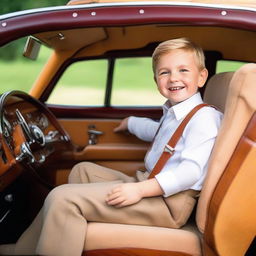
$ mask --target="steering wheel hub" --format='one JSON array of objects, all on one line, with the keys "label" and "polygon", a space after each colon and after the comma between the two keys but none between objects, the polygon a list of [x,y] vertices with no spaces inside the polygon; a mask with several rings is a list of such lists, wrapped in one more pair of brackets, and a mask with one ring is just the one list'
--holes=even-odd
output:
[{"label": "steering wheel hub", "polygon": [[43,147],[45,144],[45,136],[41,129],[37,126],[35,125],[31,125],[30,128],[31,133],[35,142],[36,143]]}]

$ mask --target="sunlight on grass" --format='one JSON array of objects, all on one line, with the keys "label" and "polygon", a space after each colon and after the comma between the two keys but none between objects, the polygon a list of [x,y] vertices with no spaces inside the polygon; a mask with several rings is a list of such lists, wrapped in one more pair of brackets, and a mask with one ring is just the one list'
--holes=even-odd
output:
[{"label": "sunlight on grass", "polygon": [[[66,105],[68,101],[68,105],[93,105],[102,106],[104,103],[104,95],[100,89],[87,88],[75,87],[70,88],[61,88],[63,89],[57,93],[59,94],[54,94],[48,99],[47,103],[50,103]],[[164,97],[158,92],[157,93],[150,91],[141,91],[141,93],[136,92],[136,93],[130,90],[119,90],[116,94],[115,100],[112,105],[115,106],[120,105],[125,106],[134,105],[138,106],[145,105],[151,106],[158,105],[162,105],[166,101]]]},{"label": "sunlight on grass", "polygon": [[118,90],[113,98],[111,102],[113,106],[118,105],[122,105],[129,106],[127,105],[146,106],[156,106],[164,104],[166,100],[157,90],[142,90],[138,91],[126,90]]}]

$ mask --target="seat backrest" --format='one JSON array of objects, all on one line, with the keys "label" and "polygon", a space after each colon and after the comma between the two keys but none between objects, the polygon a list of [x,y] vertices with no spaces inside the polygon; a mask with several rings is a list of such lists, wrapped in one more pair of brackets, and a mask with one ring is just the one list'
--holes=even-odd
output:
[{"label": "seat backrest", "polygon": [[[255,250],[256,220],[255,216],[256,210],[256,173],[255,169],[256,159],[256,111],[250,120],[237,145],[233,154],[218,182],[215,188],[209,204],[208,213],[205,230],[203,237],[203,243],[202,245],[205,255],[239,256],[242,255],[255,255]],[[255,248],[250,248],[251,252],[247,251],[250,245]]]},{"label": "seat backrest", "polygon": [[204,96],[204,102],[216,106],[220,111],[224,113],[227,95],[230,82],[233,76],[234,72],[222,72],[224,73],[219,73],[212,76],[209,80],[205,89]]},{"label": "seat backrest", "polygon": [[[198,203],[196,218],[197,225],[200,231],[204,233],[207,217],[209,203],[215,188],[229,161],[237,145],[239,140],[256,109],[256,64],[246,64],[239,69],[233,74],[226,73],[220,75],[223,79],[220,77],[214,77],[213,79],[214,83],[210,82],[206,88],[205,95],[205,102],[218,106],[222,111],[225,104],[225,108],[223,120],[209,162],[208,172],[201,193]],[[228,91],[226,102],[224,105],[225,97],[224,92]],[[220,102],[215,102],[215,100],[220,100]]]}]

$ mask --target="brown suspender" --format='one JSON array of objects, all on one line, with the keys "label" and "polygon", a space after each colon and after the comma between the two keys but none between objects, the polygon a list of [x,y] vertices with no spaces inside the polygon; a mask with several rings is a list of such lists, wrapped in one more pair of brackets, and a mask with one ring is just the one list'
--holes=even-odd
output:
[{"label": "brown suspender", "polygon": [[175,147],[177,143],[181,137],[184,130],[186,126],[190,120],[197,111],[203,107],[208,106],[210,105],[206,104],[203,103],[198,105],[191,110],[183,120],[174,133],[166,145],[160,157],[154,167],[148,178],[148,179],[153,178],[160,172],[170,157],[174,154],[175,150]]}]

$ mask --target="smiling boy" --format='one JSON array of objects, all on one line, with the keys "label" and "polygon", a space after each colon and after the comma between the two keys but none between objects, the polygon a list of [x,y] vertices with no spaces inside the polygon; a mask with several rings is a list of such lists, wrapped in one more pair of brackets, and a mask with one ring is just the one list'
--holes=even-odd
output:
[{"label": "smiling boy", "polygon": [[[165,200],[170,197],[184,191],[194,196],[200,191],[206,173],[208,160],[220,125],[222,114],[213,107],[203,107],[195,114],[187,125],[175,149],[175,153],[166,163],[160,173],[150,179],[148,177],[161,155],[168,141],[188,113],[195,107],[203,102],[197,89],[204,85],[208,73],[205,67],[203,50],[187,39],[183,38],[166,41],[160,44],[153,53],[153,62],[154,78],[160,92],[167,100],[163,107],[163,115],[159,123],[147,118],[131,117],[124,119],[114,131],[119,132],[127,129],[138,137],[146,141],[154,141],[145,158],[146,173],[138,172],[136,177],[130,177],[120,172],[91,163],[86,162],[80,163],[73,167],[69,177],[69,184],[60,186],[52,190],[46,198],[43,208],[32,224],[15,245],[13,251],[8,250],[8,255],[17,254],[26,255],[35,254],[39,255],[80,256],[83,250],[86,234],[87,222],[105,222],[155,226],[175,228],[179,227],[175,221]],[[183,225],[191,212],[192,207],[185,218],[179,225]]]},{"label": "smiling boy", "polygon": [[[208,75],[208,71],[205,67],[204,54],[202,49],[186,38],[182,38],[162,42],[155,50],[153,54],[153,64],[154,78],[159,91],[167,100],[163,108],[164,114],[159,123],[151,120],[146,118],[141,118],[131,117],[124,119],[121,123],[115,130],[116,133],[127,129],[141,139],[147,141],[152,141],[154,137],[154,143],[145,158],[145,164],[147,171],[151,171],[160,157],[167,142],[177,128],[183,118],[197,105],[203,103],[200,95],[198,89],[204,86]],[[222,115],[219,111],[211,107],[207,107],[200,110],[193,118],[187,126],[180,141],[177,146],[175,154],[166,164],[161,172],[153,179],[147,180],[133,185],[123,184],[118,186],[108,194],[107,202],[112,205],[122,206],[130,203],[134,203],[145,197],[162,195],[167,196],[189,189],[200,191],[207,167],[207,162],[219,127]],[[157,129],[159,133],[155,136]],[[161,123],[160,130],[158,124]]]}]

